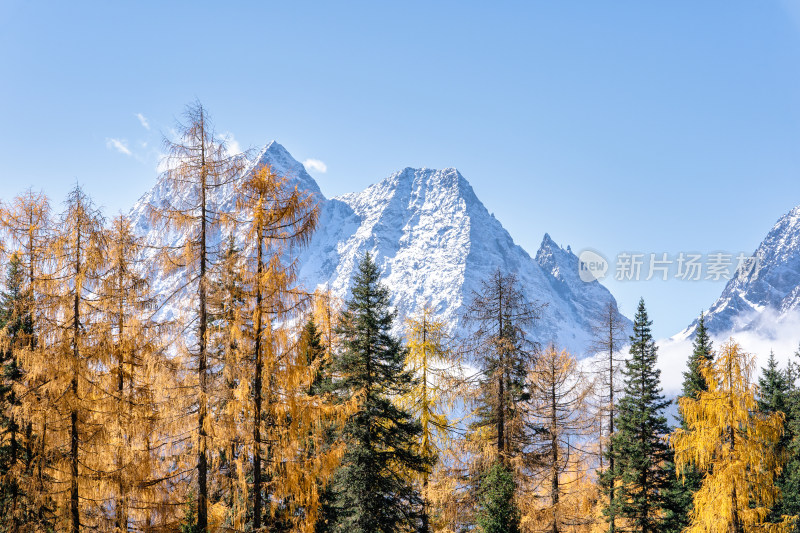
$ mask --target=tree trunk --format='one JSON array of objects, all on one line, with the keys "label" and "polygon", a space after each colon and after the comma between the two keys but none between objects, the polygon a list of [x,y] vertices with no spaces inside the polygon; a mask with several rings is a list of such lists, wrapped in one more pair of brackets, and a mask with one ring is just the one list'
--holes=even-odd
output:
[{"label": "tree trunk", "polygon": [[505,411],[504,398],[505,394],[504,389],[504,373],[501,372],[498,378],[498,402],[497,425],[497,453],[501,460],[505,461],[505,451],[504,447],[505,441],[504,433],[505,419]]},{"label": "tree trunk", "polygon": [[205,136],[202,107],[200,111],[201,121],[200,133],[201,147],[201,183],[200,190],[201,198],[200,259],[199,296],[199,342],[198,373],[200,392],[198,413],[199,433],[198,467],[198,508],[197,525],[200,533],[207,533],[207,509],[208,499],[207,476],[207,437],[205,428],[207,412],[207,365],[206,342],[207,319],[206,300],[206,263],[207,259],[206,240],[206,230],[207,214],[206,209],[207,195],[205,151]]},{"label": "tree trunk", "polygon": [[737,494],[735,486],[732,491],[731,500],[732,510],[732,514],[730,528],[730,533],[742,533],[744,532],[738,513]]},{"label": "tree trunk", "polygon": [[71,529],[72,533],[79,533],[80,527],[78,475],[78,460],[79,446],[77,400],[78,396],[78,377],[80,352],[79,347],[80,325],[80,300],[78,280],[80,276],[80,229],[77,228],[76,261],[75,267],[76,281],[73,303],[73,373],[71,381],[71,389],[73,400],[70,417],[71,421],[70,478],[70,503]]},{"label": "tree trunk", "polygon": [[609,529],[609,533],[615,533],[615,516],[613,503],[615,496],[614,464],[613,443],[612,439],[614,431],[614,371],[613,350],[614,342],[613,343],[614,334],[613,321],[610,317],[609,322],[609,390],[610,394],[609,409],[609,447],[608,451],[609,457],[609,470],[612,474],[612,478],[609,493],[609,519],[610,524]]},{"label": "tree trunk", "polygon": [[[122,269],[120,264],[120,269],[118,276],[117,295],[119,299],[117,323],[118,330],[119,348],[117,391],[120,403],[123,401],[124,387],[124,351],[122,339],[123,339],[124,327],[122,298],[124,297],[124,290],[122,278]],[[127,509],[125,489],[126,489],[123,477],[123,464],[120,450],[118,451],[116,460],[118,493],[119,499],[116,505],[116,526],[119,531],[127,531]],[[121,408],[118,417],[118,424],[121,429],[122,426],[121,413]],[[123,439],[127,440],[127,435],[123,435]]]},{"label": "tree trunk", "polygon": [[[429,406],[427,390],[427,334],[426,311],[423,311],[422,330],[422,337],[423,361],[422,368],[423,372],[422,376],[423,396],[422,400],[424,412],[428,412],[430,408]],[[428,496],[428,472],[423,473],[422,492],[422,524],[420,533],[429,533]],[[427,458],[427,450],[423,450],[426,455]],[[423,431],[428,431],[428,428],[424,428]]]},{"label": "tree trunk", "polygon": [[553,512],[551,533],[559,533],[558,522],[558,514],[559,494],[560,490],[558,465],[559,459],[558,440],[557,417],[555,379],[551,380],[551,450],[552,454],[551,477],[551,497]]},{"label": "tree trunk", "polygon": [[254,483],[254,495],[253,526],[256,531],[261,527],[262,505],[261,437],[260,430],[262,415],[262,378],[263,366],[261,342],[262,316],[261,317],[262,297],[260,279],[262,272],[262,232],[259,226],[258,231],[257,254],[257,278],[255,282],[256,290],[256,297],[254,343],[255,358],[254,379]]},{"label": "tree trunk", "polygon": [[422,523],[420,533],[428,533],[430,532],[428,504],[427,498],[428,488],[428,475],[427,472],[424,476],[422,486]]},{"label": "tree trunk", "polygon": [[[33,232],[29,231],[28,237],[29,257],[30,262],[28,276],[29,286],[28,290],[30,321],[31,332],[28,342],[28,347],[31,351],[35,346],[35,321],[36,317],[34,311],[35,299],[34,285],[35,281]],[[32,422],[28,421],[25,425],[25,473],[34,477],[32,467],[34,452],[34,442]],[[31,213],[29,220],[28,228],[33,228],[33,217]],[[41,491],[41,486],[37,484],[36,489]],[[44,430],[41,439],[44,440]],[[41,475],[39,475],[39,481],[41,481]]]},{"label": "tree trunk", "polygon": [[[732,487],[731,500],[731,507],[732,511],[730,529],[731,533],[743,533],[743,528],[739,517],[736,486]],[[732,455],[735,448],[735,432],[733,427],[729,427],[729,431],[730,449]],[[732,369],[729,369],[729,382],[732,390],[733,379],[732,378]],[[730,402],[730,407],[732,410],[733,404],[733,400],[731,397]]]},{"label": "tree trunk", "polygon": [[498,344],[500,349],[499,358],[497,413],[497,453],[501,460],[505,462],[505,392],[504,388],[505,372],[505,348],[502,343],[504,333],[503,314],[502,280],[498,288],[498,339],[501,341]]}]

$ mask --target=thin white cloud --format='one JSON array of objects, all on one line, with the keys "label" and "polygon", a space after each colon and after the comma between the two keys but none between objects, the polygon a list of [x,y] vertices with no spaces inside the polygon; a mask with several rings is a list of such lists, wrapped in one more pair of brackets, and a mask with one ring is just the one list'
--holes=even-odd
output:
[{"label": "thin white cloud", "polygon": [[231,132],[225,132],[220,134],[220,139],[225,142],[228,155],[232,156],[240,154],[243,152],[240,145]]},{"label": "thin white cloud", "polygon": [[115,150],[125,155],[130,156],[133,154],[127,146],[127,143],[123,140],[112,138],[106,138],[106,144],[107,148]]},{"label": "thin white cloud", "polygon": [[148,130],[150,130],[150,126],[148,121],[146,117],[142,114],[137,112],[136,116],[139,121],[144,128]]},{"label": "thin white cloud", "polygon": [[327,173],[327,165],[323,161],[316,159],[306,159],[303,164],[307,171],[315,171],[321,173]]}]

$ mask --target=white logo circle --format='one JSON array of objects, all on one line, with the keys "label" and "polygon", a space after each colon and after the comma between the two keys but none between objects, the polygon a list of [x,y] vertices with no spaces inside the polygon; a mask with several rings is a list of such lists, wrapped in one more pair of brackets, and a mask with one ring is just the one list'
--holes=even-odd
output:
[{"label": "white logo circle", "polygon": [[595,251],[591,250],[582,250],[578,257],[578,264],[579,276],[581,280],[588,283],[597,280],[603,280],[606,276],[609,268],[608,261],[602,255]]}]

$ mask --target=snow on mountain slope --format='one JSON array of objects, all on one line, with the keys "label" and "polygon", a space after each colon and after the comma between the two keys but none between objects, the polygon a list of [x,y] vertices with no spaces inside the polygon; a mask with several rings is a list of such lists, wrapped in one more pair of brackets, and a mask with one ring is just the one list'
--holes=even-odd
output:
[{"label": "snow on mountain slope", "polygon": [[[800,205],[779,219],[756,250],[755,254],[757,267],[737,273],[727,284],[721,295],[711,307],[706,316],[706,327],[714,334],[734,333],[740,331],[756,331],[769,337],[777,326],[800,309]],[[695,321],[680,335],[691,335],[696,327]]]},{"label": "snow on mountain slope", "polygon": [[[401,320],[427,303],[455,330],[460,329],[465,306],[484,280],[497,268],[517,274],[528,298],[547,305],[531,334],[534,339],[544,343],[552,342],[583,355],[589,342],[591,321],[613,297],[599,282],[585,283],[578,278],[577,258],[570,250],[561,248],[546,234],[534,260],[515,241],[478,199],[469,183],[454,169],[405,169],[362,191],[326,200],[316,183],[282,146],[273,141],[261,152],[256,164],[269,163],[280,172],[288,172],[298,187],[314,191],[320,203],[319,226],[308,247],[299,252],[299,280],[308,290],[327,285],[337,297],[347,298],[356,263],[366,251],[372,254],[391,293]],[[146,203],[157,204],[163,196],[171,193],[162,185],[157,185],[138,202],[131,212],[136,227],[152,245],[159,242],[176,243],[177,236],[158,235],[146,219]],[[233,209],[233,185],[218,189],[213,201],[220,210]],[[186,280],[176,275],[158,279],[157,288],[165,293],[179,287]],[[186,308],[178,299],[166,305],[168,310]],[[235,236],[240,247],[247,249],[241,229]]]}]

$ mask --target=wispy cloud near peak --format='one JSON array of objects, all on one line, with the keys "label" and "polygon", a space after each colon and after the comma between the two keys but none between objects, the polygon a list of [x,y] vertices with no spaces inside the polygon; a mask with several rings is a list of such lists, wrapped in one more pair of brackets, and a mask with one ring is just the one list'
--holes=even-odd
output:
[{"label": "wispy cloud near peak", "polygon": [[136,116],[140,123],[145,129],[150,130],[150,126],[148,121],[146,117],[142,114],[137,112]]},{"label": "wispy cloud near peak", "polygon": [[327,165],[323,161],[316,159],[306,159],[303,164],[307,171],[315,171],[321,173],[327,173]]},{"label": "wispy cloud near peak", "polygon": [[232,156],[244,153],[240,145],[232,133],[228,132],[224,132],[219,135],[219,137],[225,144],[227,153]]},{"label": "wispy cloud near peak", "polygon": [[126,141],[120,139],[110,138],[106,138],[106,148],[113,149],[125,155],[130,156],[133,154],[128,147]]}]

